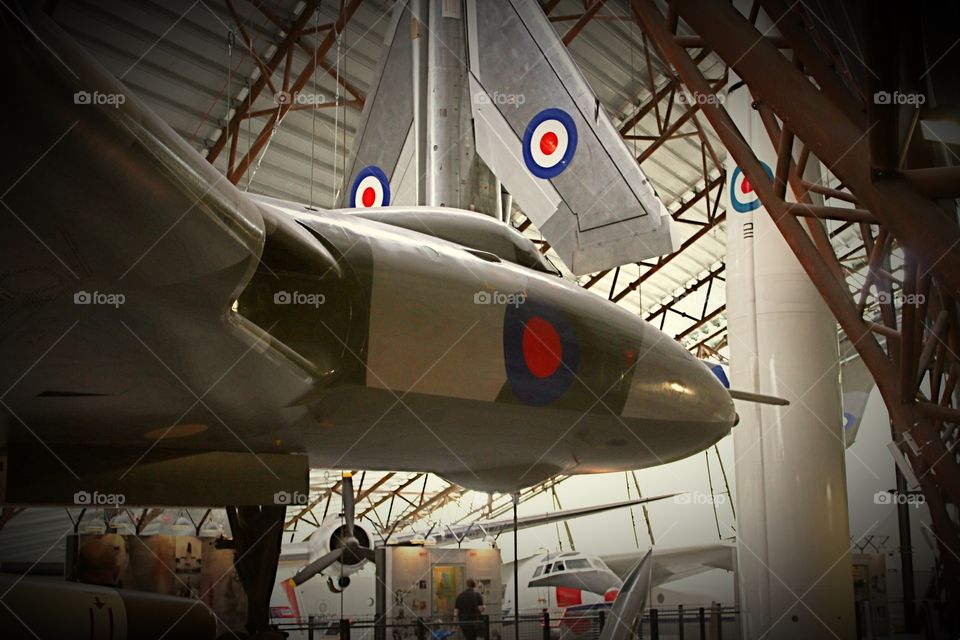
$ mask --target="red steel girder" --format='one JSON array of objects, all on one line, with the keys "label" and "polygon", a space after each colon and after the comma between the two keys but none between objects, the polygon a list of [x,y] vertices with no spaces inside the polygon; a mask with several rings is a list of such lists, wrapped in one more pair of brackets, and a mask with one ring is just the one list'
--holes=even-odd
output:
[{"label": "red steel girder", "polygon": [[361,511],[357,514],[357,519],[359,519],[374,511],[379,506],[399,494],[403,490],[424,476],[420,472],[412,475],[393,490],[382,496],[365,509]]},{"label": "red steel girder", "polygon": [[676,251],[664,257],[652,267],[642,274],[635,280],[629,284],[622,290],[611,298],[613,302],[618,302],[632,291],[636,289],[643,283],[659,271],[690,246],[694,244],[712,230],[718,225],[725,220],[725,212],[717,215],[706,225],[702,227],[685,241],[681,245]]},{"label": "red steel girder", "polygon": [[675,336],[676,341],[681,341],[689,335],[714,319],[726,311],[726,305],[724,304],[708,314],[704,316],[690,327]]},{"label": "red steel girder", "polygon": [[868,139],[857,125],[771,44],[764,39],[759,31],[726,3],[703,3],[692,0],[671,0],[670,5],[696,32],[712,45],[712,49],[732,66],[738,74],[751,88],[810,149],[902,243],[935,272],[955,297],[960,297],[960,251],[954,251],[960,244],[960,228],[933,202],[917,193],[893,172],[877,174],[871,170]]},{"label": "red steel girder", "polygon": [[804,73],[813,77],[826,96],[844,112],[847,117],[861,129],[865,128],[866,121],[864,108],[850,92],[837,74],[837,62],[826,55],[810,37],[810,33],[800,16],[793,12],[785,16],[786,6],[779,0],[760,0],[760,4],[775,23],[779,31],[788,38],[790,46],[803,65]]},{"label": "red steel girder", "polygon": [[565,46],[569,46],[572,41],[580,34],[585,26],[595,17],[597,13],[605,4],[607,0],[594,0],[591,4],[577,20],[577,22],[562,36],[562,41]]},{"label": "red steel girder", "polygon": [[[262,73],[249,89],[248,96],[238,108],[231,119],[221,130],[220,135],[207,152],[206,158],[209,162],[213,163],[226,146],[229,138],[236,135],[242,122],[245,118],[253,103],[268,83],[268,74]],[[300,36],[300,32],[314,14],[318,6],[318,0],[307,0],[306,6],[293,24],[289,28],[274,54],[264,66],[272,74],[293,49]]]},{"label": "red steel girder", "polygon": [[727,332],[727,326],[722,326],[714,332],[694,344],[686,348],[691,351],[698,350],[705,347],[714,353],[717,353],[717,350],[720,349],[725,342],[727,336],[724,336],[724,339],[719,342],[715,346],[711,347],[708,343]]},{"label": "red steel girder", "polygon": [[[362,0],[351,0],[344,4],[332,30],[328,32],[316,49],[315,54],[310,61],[301,71],[293,83],[287,90],[292,95],[301,91],[311,78],[315,68],[320,64],[343,30],[345,26],[362,3]],[[232,183],[236,184],[271,139],[278,125],[293,106],[291,100],[277,106],[275,113],[270,117],[249,149],[237,166],[227,177]]]},{"label": "red steel girder", "polygon": [[[960,470],[951,458],[947,458],[942,444],[929,423],[919,418],[913,407],[888,400],[899,397],[896,376],[886,355],[853,304],[849,292],[835,277],[796,218],[786,211],[786,203],[776,197],[774,186],[755,155],[724,108],[717,102],[706,101],[701,108],[734,159],[751,183],[765,207],[803,267],[830,307],[844,331],[857,348],[884,397],[894,423],[902,430],[911,425],[918,426],[924,459],[950,489],[954,500],[960,503]],[[679,73],[684,83],[693,91],[709,95],[710,89],[705,78],[683,49],[677,45],[663,23],[663,18],[651,0],[630,0],[641,22]],[[692,9],[679,0],[675,5],[683,18]],[[746,23],[740,15],[724,15],[727,22],[738,21]],[[768,56],[782,57],[775,49]],[[705,12],[707,5],[698,5]],[[711,11],[720,5],[710,5]]]},{"label": "red steel girder", "polygon": [[[853,304],[849,290],[837,281],[797,219],[786,210],[787,204],[777,196],[774,184],[722,105],[707,102],[702,109],[735,161],[750,181],[771,218],[830,308],[873,376],[885,401],[896,433],[900,435],[910,431],[919,446],[919,454],[905,452],[918,470],[921,484],[939,533],[938,541],[949,564],[957,566],[960,562],[957,526],[948,518],[940,495],[955,503],[960,502],[960,470],[954,454],[948,451],[933,424],[914,404],[900,404],[899,373]],[[631,0],[631,4],[642,25],[654,39],[689,89],[707,94],[710,90],[707,81],[685,51],[676,44],[653,0]],[[752,31],[752,26],[726,5],[692,5],[682,0],[677,0],[671,5],[706,38],[711,33],[710,41],[723,39],[711,29],[719,22],[730,39],[745,38],[752,43],[756,37],[746,38],[741,22]],[[714,24],[702,26],[703,13],[709,14]],[[766,52],[766,58],[781,57],[775,50]],[[953,584],[951,600],[960,600]],[[775,75],[778,83],[785,76]],[[758,49],[763,43],[753,43]]]},{"label": "red steel girder", "polygon": [[[678,78],[674,77],[660,89],[653,93],[649,100],[632,115],[620,126],[619,131],[622,135],[628,134],[640,121],[644,117],[656,106],[658,102],[675,91],[681,86]],[[710,54],[709,50],[703,50],[693,59],[698,63],[705,59]]]},{"label": "red steel girder", "polygon": [[[749,180],[765,208],[870,371],[885,402],[896,435],[901,438],[909,431],[920,446],[918,452],[905,447],[904,453],[913,465],[928,503],[943,561],[948,567],[945,573],[948,597],[954,607],[960,606],[960,553],[960,531],[947,512],[944,500],[960,503],[960,471],[955,452],[948,449],[934,421],[960,418],[960,412],[945,411],[925,402],[922,408],[915,403],[915,397],[901,397],[900,373],[893,348],[889,358],[871,331],[889,326],[866,322],[854,306],[848,288],[836,280],[830,268],[777,191],[776,187],[724,108],[718,104],[705,104],[702,109],[733,158]],[[686,52],[676,44],[653,0],[630,0],[642,25],[652,36],[690,90],[708,92],[708,83]],[[683,18],[699,11],[722,14],[713,21],[724,19],[726,23],[741,22],[752,31],[751,25],[725,5],[698,5],[694,9],[683,0],[672,3]],[[855,171],[864,171],[863,167],[845,167],[845,172],[855,172],[841,179],[854,185],[854,194],[876,212],[875,200],[878,194],[870,191],[872,184],[858,190],[856,180],[864,178]],[[745,38],[744,29],[725,23],[724,32],[734,39]],[[867,148],[851,144],[851,153],[860,156],[857,161],[865,166],[868,161]],[[915,194],[903,193],[902,189],[892,195],[908,200],[923,200]],[[806,127],[803,123],[784,120],[784,126]],[[766,53],[767,58],[782,57],[775,51]],[[712,31],[710,41],[723,38]],[[881,195],[890,196],[890,189],[881,190]],[[783,77],[775,72],[777,82],[783,82]],[[806,141],[813,151],[817,152],[817,146]],[[816,110],[806,109],[809,115],[816,114]],[[701,20],[702,14],[687,20]],[[800,81],[811,87],[805,77]],[[939,356],[936,364],[943,370]],[[699,31],[707,38],[707,31]]]},{"label": "red steel girder", "polygon": [[[674,136],[677,132],[688,120],[693,119],[699,136],[704,144],[709,144],[695,117],[700,105],[695,103],[689,107],[686,111],[671,124],[663,132],[657,140],[643,150],[636,160],[641,164],[666,142]],[[720,78],[713,84],[713,88],[719,90],[726,82],[726,78]],[[715,164],[719,167],[719,163],[714,159]],[[711,156],[716,157],[711,150]]]},{"label": "red steel girder", "polygon": [[428,514],[443,506],[450,501],[462,495],[467,491],[458,485],[451,484],[418,505],[407,513],[400,516],[393,524],[387,523],[387,528],[391,530],[396,529],[400,529],[414,522],[422,514]]}]

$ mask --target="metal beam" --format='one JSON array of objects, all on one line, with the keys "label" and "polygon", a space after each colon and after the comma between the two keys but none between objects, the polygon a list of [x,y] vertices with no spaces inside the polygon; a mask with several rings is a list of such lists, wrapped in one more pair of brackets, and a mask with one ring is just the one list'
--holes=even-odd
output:
[{"label": "metal beam", "polygon": [[585,26],[595,17],[597,13],[605,4],[607,0],[594,0],[591,4],[577,20],[577,22],[562,36],[562,41],[565,46],[569,46],[574,39],[580,34]]},{"label": "metal beam", "polygon": [[362,517],[373,511],[378,507],[393,497],[400,494],[400,492],[421,478],[425,474],[415,473],[395,489],[374,502],[367,508],[357,514],[357,519]]},{"label": "metal beam", "polygon": [[[229,138],[237,135],[240,126],[251,106],[268,83],[268,76],[262,73],[249,89],[248,96],[238,108],[231,119],[220,131],[220,135],[207,152],[206,158],[210,163],[214,163],[225,147]],[[272,74],[293,49],[300,36],[300,32],[313,15],[318,6],[318,0],[308,0],[303,10],[278,44],[275,52],[264,66]],[[233,100],[233,96],[228,96],[228,111]]]},{"label": "metal beam", "polygon": [[[619,129],[620,135],[625,135],[635,127],[656,105],[661,100],[675,91],[680,87],[680,83],[679,78],[674,77],[660,89],[652,93],[651,98],[632,115],[620,125]],[[710,50],[703,50],[694,59],[698,63],[705,59],[709,54]]]},{"label": "metal beam", "polygon": [[936,167],[900,170],[900,174],[904,180],[908,184],[918,192],[929,198],[936,199],[955,198],[960,197],[960,167],[956,166]]},{"label": "metal beam", "polygon": [[394,524],[386,523],[389,530],[400,529],[412,523],[422,514],[433,512],[451,499],[453,494],[462,495],[466,490],[458,485],[451,484],[407,513],[400,516]]},{"label": "metal beam", "polygon": [[[737,128],[723,107],[716,102],[706,102],[702,109],[738,165],[747,176],[773,220],[834,313],[844,330],[860,352],[864,362],[870,370],[885,398],[898,396],[890,376],[889,361],[876,340],[850,300],[849,293],[834,278],[794,216],[785,214],[784,203],[775,196],[772,183],[752,150],[739,133]],[[680,74],[684,82],[694,91],[709,92],[709,85],[684,50],[677,45],[663,25],[663,19],[651,0],[632,0],[632,5],[642,23]],[[953,460],[945,460],[942,442],[925,428],[922,436],[925,458],[931,467],[942,470],[944,480],[953,487],[955,498],[960,498],[960,475]],[[892,418],[903,427],[914,423],[914,412],[898,403],[887,402]],[[678,0],[678,12],[684,17],[694,9]]]},{"label": "metal beam", "polygon": [[718,225],[725,220],[725,211],[716,216],[708,224],[704,226],[682,243],[680,247],[674,252],[665,256],[655,265],[642,274],[635,280],[629,284],[622,290],[611,298],[613,302],[618,302],[663,268],[689,247],[694,244]]},{"label": "metal beam", "polygon": [[[320,63],[343,31],[345,26],[362,3],[362,0],[349,0],[342,8],[333,28],[324,38],[315,50],[315,54],[301,71],[287,91],[292,95],[300,92],[310,80],[315,69]],[[292,106],[292,101],[288,101],[283,104],[278,105],[275,112],[263,127],[250,148],[240,161],[237,166],[227,177],[235,185],[245,173],[256,158],[266,146],[271,139],[277,128]]]},{"label": "metal beam", "polygon": [[651,322],[657,317],[672,309],[675,305],[687,298],[691,294],[698,290],[704,285],[710,283],[725,271],[725,264],[720,264],[719,266],[711,270],[703,277],[695,281],[692,285],[686,286],[681,294],[672,297],[670,301],[661,305],[656,311],[648,314],[645,318],[646,322]]},{"label": "metal beam", "polygon": [[[960,227],[942,213],[936,204],[918,194],[895,173],[873,173],[870,164],[869,145],[860,128],[769,43],[765,41],[759,31],[726,3],[703,3],[692,0],[671,0],[670,4],[693,29],[713,45],[712,49],[726,61],[751,88],[811,150],[857,197],[883,223],[888,226],[902,244],[912,250],[924,264],[930,265],[955,297],[960,297],[960,252],[952,250],[960,244]],[[674,43],[659,43],[663,47]]]},{"label": "metal beam", "polygon": [[[844,112],[846,116],[862,130],[866,127],[865,109],[861,100],[853,95],[838,74],[844,62],[837,56],[829,57],[811,36],[815,31],[810,19],[801,14],[806,8],[785,15],[786,8],[781,0],[758,0],[760,4],[781,33],[803,66],[803,72],[813,77],[826,96]],[[798,8],[796,4],[791,8]]]},{"label": "metal beam", "polygon": [[[695,35],[681,36],[674,37],[677,44],[685,48],[709,48],[709,45],[700,37]],[[779,36],[767,36],[766,38],[771,44],[779,49],[790,49],[791,45],[783,38]]]},{"label": "metal beam", "polygon": [[[786,204],[776,194],[773,183],[721,104],[708,102],[701,107],[737,164],[745,174],[789,246],[825,300],[873,376],[885,401],[897,435],[910,431],[920,447],[919,459],[908,453],[920,473],[923,490],[929,501],[939,500],[941,491],[953,502],[960,500],[960,469],[954,456],[949,454],[932,423],[912,405],[900,404],[897,383],[899,375],[853,304],[848,289],[834,278],[829,268],[796,218],[786,212]],[[708,83],[686,52],[674,42],[653,0],[632,0],[631,4],[642,25],[654,39],[690,89],[709,92]],[[711,33],[710,41],[724,39],[714,31],[718,21],[726,37],[735,40],[745,36],[743,28],[734,23],[741,22],[752,28],[743,18],[719,5],[695,5],[684,0],[673,0],[672,7],[705,37]],[[945,554],[958,558],[958,537],[955,525],[951,527],[941,526],[938,531],[948,537],[940,542]],[[930,509],[935,519],[950,521],[944,509]],[[779,83],[787,76],[775,75]],[[778,54],[766,51],[768,58]],[[808,115],[817,112],[808,108]]]},{"label": "metal beam", "polygon": [[726,305],[723,304],[699,320],[693,325],[682,332],[675,335],[675,339],[680,342],[689,335],[714,319],[726,311]]}]

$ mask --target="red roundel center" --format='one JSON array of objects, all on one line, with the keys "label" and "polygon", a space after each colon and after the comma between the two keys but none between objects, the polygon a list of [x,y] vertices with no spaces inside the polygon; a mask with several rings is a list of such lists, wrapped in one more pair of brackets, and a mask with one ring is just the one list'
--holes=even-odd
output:
[{"label": "red roundel center", "polygon": [[526,365],[530,372],[538,378],[545,378],[550,376],[560,367],[562,356],[562,346],[559,334],[550,322],[540,317],[533,317],[525,324],[523,336],[523,354]]},{"label": "red roundel center", "polygon": [[540,141],[540,149],[543,154],[550,155],[555,152],[559,144],[559,140],[555,132],[549,131],[544,133]]},{"label": "red roundel center", "polygon": [[743,194],[747,194],[753,191],[752,187],[749,181],[745,177],[742,181],[740,189]]},{"label": "red roundel center", "polygon": [[361,199],[363,206],[369,208],[374,204],[376,198],[376,194],[375,190],[371,187],[366,187],[362,193]]}]

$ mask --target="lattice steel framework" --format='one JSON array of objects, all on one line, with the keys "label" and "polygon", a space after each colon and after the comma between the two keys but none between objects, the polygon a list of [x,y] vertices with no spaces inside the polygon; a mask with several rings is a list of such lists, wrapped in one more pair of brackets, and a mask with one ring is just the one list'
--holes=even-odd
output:
[{"label": "lattice steel framework", "polygon": [[[949,599],[960,609],[960,537],[954,509],[960,502],[960,467],[957,448],[959,412],[957,386],[960,379],[960,328],[957,303],[960,292],[960,236],[954,199],[960,195],[960,167],[932,165],[936,158],[922,152],[913,138],[920,109],[911,114],[906,137],[899,134],[898,119],[905,115],[896,105],[864,99],[879,92],[924,91],[915,84],[915,67],[899,75],[898,59],[917,60],[917,39],[897,39],[898,17],[892,7],[870,12],[866,20],[866,64],[878,73],[866,73],[866,86],[859,88],[815,38],[803,3],[789,6],[781,0],[759,0],[746,18],[727,4],[671,0],[665,16],[651,0],[631,0],[638,21],[693,95],[709,97],[716,91],[675,35],[680,18],[748,84],[778,157],[774,179],[769,178],[718,99],[698,100],[701,110],[748,179],[875,380],[889,412],[896,444],[913,466],[929,506]],[[838,255],[825,222],[838,220],[841,228],[858,231],[861,247]],[[838,188],[828,188],[800,179],[810,158],[817,158],[838,180]],[[761,7],[779,29],[783,43],[765,37],[754,25]],[[850,259],[867,265],[866,280],[850,284]],[[852,206],[814,206],[810,193],[818,193]],[[792,59],[777,51],[784,44],[792,49]],[[797,201],[786,199],[789,186]]]}]

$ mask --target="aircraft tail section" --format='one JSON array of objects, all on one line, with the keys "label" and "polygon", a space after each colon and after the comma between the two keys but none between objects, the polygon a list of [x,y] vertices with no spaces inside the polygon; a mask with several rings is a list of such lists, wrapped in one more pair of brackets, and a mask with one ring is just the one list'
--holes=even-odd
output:
[{"label": "aircraft tail section", "polygon": [[635,565],[627,576],[617,596],[610,613],[612,619],[618,621],[618,624],[606,624],[600,634],[600,640],[627,640],[635,636],[632,632],[635,622],[642,614],[648,602],[653,584],[653,551],[649,550],[643,558]]},{"label": "aircraft tail section", "polygon": [[572,271],[579,275],[672,252],[677,233],[671,231],[672,221],[559,37],[536,3],[513,0],[467,0],[469,74],[477,151]]},{"label": "aircraft tail section", "polygon": [[[680,240],[675,224],[606,114],[599,101],[537,3],[520,0],[409,0],[396,3],[375,81],[368,94],[345,179],[340,206],[369,208],[398,204],[459,206],[501,215],[499,184],[503,185],[573,273],[582,275],[675,251]],[[474,150],[498,180],[475,166]],[[463,33],[467,44],[453,35]]]},{"label": "aircraft tail section", "polygon": [[416,168],[411,164],[416,163],[414,125],[414,92],[410,89],[415,77],[414,65],[418,57],[414,55],[414,50],[426,34],[407,2],[400,2],[395,5],[391,23],[386,33],[383,50],[373,84],[368,92],[345,175],[345,184],[340,196],[340,205],[344,207],[376,207],[394,204],[416,204]]}]

